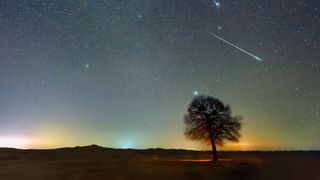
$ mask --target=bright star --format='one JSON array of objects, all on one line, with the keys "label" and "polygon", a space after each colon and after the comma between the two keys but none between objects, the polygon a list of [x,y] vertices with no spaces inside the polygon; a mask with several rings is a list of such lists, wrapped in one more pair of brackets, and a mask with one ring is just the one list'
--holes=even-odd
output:
[{"label": "bright star", "polygon": [[193,93],[195,96],[198,95],[198,91],[194,91]]},{"label": "bright star", "polygon": [[86,64],[85,67],[88,68],[91,66],[88,64]]},{"label": "bright star", "polygon": [[215,0],[213,0],[213,4],[217,7],[219,8],[221,5],[221,3]]}]

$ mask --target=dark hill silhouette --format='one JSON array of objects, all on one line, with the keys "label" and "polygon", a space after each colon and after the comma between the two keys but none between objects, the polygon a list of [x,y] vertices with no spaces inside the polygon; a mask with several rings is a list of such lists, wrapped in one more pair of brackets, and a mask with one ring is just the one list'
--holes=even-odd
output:
[{"label": "dark hill silhouette", "polygon": [[[154,159],[155,156],[165,156],[170,159],[179,157],[184,158],[183,154],[189,153],[198,154],[203,154],[207,155],[209,152],[198,151],[178,149],[164,149],[158,148],[152,149],[154,148],[146,149],[119,149],[103,147],[95,144],[87,146],[82,146],[68,147],[53,149],[29,149],[25,150],[10,148],[0,148],[0,159],[16,158],[29,159],[39,158],[37,157],[46,158],[72,159],[83,158],[92,159],[96,158],[103,159],[120,159],[118,158],[124,159],[128,158],[135,159],[144,158]],[[14,153],[14,157],[10,156]]]}]

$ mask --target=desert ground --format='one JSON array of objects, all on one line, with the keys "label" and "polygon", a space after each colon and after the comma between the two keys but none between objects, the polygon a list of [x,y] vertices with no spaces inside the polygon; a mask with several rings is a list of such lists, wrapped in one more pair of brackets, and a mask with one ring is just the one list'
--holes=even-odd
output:
[{"label": "desert ground", "polygon": [[95,145],[90,146],[70,148],[64,148],[52,150],[23,150],[4,148],[0,148],[0,180],[80,180],[84,179],[88,180],[103,179],[202,179],[288,179],[301,179],[305,180],[314,179],[320,179],[320,152],[315,151],[309,152],[219,152],[220,157],[220,161],[215,163],[210,162],[210,152],[200,151],[153,149],[144,150],[103,148]]}]

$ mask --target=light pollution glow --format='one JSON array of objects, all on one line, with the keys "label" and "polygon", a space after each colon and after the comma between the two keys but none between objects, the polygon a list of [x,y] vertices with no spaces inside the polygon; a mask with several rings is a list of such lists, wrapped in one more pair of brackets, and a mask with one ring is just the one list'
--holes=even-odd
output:
[{"label": "light pollution glow", "polygon": [[[105,147],[124,148],[122,149],[131,148],[135,148],[139,149],[148,148],[156,148],[160,147],[165,148],[204,150],[210,150],[210,146],[197,142],[187,140],[183,135],[183,128],[181,128],[181,132],[179,136],[171,137],[161,137],[143,138],[142,136],[124,135],[117,137],[101,133],[95,133],[92,131],[87,131],[88,134],[83,133],[79,134],[79,130],[73,130],[66,127],[62,127],[52,124],[48,124],[43,126],[32,135],[25,136],[23,135],[14,135],[2,136],[0,139],[0,147],[6,147],[26,149],[48,149],[64,147],[83,146],[93,144],[97,144]],[[241,150],[245,151],[250,150],[265,150],[274,145],[265,143],[253,142],[255,141],[249,142],[243,137],[239,143],[227,143],[222,147],[217,147],[221,150],[232,151],[237,150]],[[157,139],[157,141],[153,141],[152,138]]]}]

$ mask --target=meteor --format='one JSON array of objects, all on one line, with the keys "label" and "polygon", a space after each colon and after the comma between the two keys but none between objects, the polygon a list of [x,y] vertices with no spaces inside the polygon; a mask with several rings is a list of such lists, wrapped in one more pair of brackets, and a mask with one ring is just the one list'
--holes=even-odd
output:
[{"label": "meteor", "polygon": [[260,58],[245,50],[235,45],[230,42],[229,42],[226,40],[218,36],[217,35],[210,32],[207,32],[212,36],[213,36],[226,43],[245,53],[250,56],[254,58],[255,60],[263,62],[264,61]]}]

